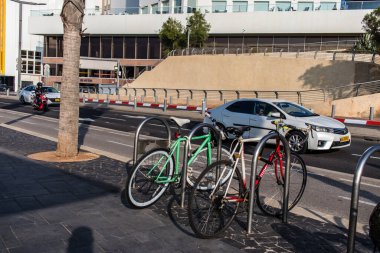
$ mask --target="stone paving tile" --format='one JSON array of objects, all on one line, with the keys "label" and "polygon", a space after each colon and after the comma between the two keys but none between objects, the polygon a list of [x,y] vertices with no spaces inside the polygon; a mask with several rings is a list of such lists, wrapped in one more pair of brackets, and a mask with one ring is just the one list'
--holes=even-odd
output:
[{"label": "stone paving tile", "polygon": [[[188,224],[186,209],[179,208],[178,190],[171,189],[155,204],[149,208],[141,210],[132,209],[125,200],[123,190],[128,169],[125,164],[105,157],[89,162],[64,164],[40,162],[35,162],[25,158],[25,154],[54,149],[57,144],[0,127],[0,163],[7,168],[3,170],[0,166],[0,191],[0,210],[0,248],[0,253],[3,247],[11,252],[65,252],[69,249],[74,252],[232,252],[241,250],[259,252],[345,252],[347,230],[338,228],[329,224],[289,214],[289,224],[284,224],[278,219],[255,213],[252,234],[246,235],[246,212],[241,213],[220,239],[202,240],[195,238]],[[357,252],[372,252],[372,246],[368,238],[360,235],[357,239]]]}]

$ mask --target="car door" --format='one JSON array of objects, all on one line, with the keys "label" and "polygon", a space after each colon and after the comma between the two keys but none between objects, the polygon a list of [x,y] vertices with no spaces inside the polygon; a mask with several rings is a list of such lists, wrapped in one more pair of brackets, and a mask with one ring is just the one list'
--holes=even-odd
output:
[{"label": "car door", "polygon": [[255,137],[257,137],[261,138],[267,134],[272,130],[277,129],[274,127],[276,126],[271,123],[272,121],[278,119],[273,117],[272,118],[271,114],[277,112],[282,113],[276,108],[272,105],[266,102],[260,101],[255,101],[254,110],[254,112],[250,118],[250,125],[254,126],[256,127],[251,130],[251,137],[257,138]]},{"label": "car door", "polygon": [[[226,127],[243,125],[245,126],[249,126],[250,124],[250,119],[253,114],[254,108],[254,102],[252,101],[244,100],[242,101],[237,101],[231,104],[224,109],[222,113],[223,121],[224,126]],[[247,137],[250,135],[247,133],[242,136]]]}]

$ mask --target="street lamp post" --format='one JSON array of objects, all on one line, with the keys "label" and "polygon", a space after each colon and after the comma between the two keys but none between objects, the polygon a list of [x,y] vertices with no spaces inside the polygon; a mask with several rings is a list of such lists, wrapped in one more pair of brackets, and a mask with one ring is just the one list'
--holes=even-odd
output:
[{"label": "street lamp post", "polygon": [[21,58],[22,38],[22,23],[23,19],[22,18],[23,6],[24,4],[31,5],[46,5],[46,3],[37,3],[24,1],[16,0],[10,0],[17,3],[19,3],[19,32],[18,45],[17,72],[18,70],[17,79],[17,86],[15,90],[17,91],[17,90],[21,89],[21,76],[22,62]]},{"label": "street lamp post", "polygon": [[187,54],[188,56],[190,52],[189,51],[190,37],[190,33],[191,31],[190,26],[187,27],[188,29],[187,44]]}]

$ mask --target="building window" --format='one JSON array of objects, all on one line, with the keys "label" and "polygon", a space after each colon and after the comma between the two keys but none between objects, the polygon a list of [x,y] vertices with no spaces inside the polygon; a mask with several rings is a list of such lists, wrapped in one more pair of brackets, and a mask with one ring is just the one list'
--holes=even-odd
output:
[{"label": "building window", "polygon": [[47,40],[48,46],[48,52],[47,56],[50,57],[57,57],[57,41],[56,37],[48,37],[48,42]]},{"label": "building window", "polygon": [[143,6],[141,10],[142,14],[148,14],[149,13],[149,9],[148,6],[144,6],[144,8]]},{"label": "building window", "polygon": [[27,50],[21,50],[21,58],[25,58],[26,60],[27,56]]},{"label": "building window", "polygon": [[101,58],[111,58],[112,42],[112,37],[102,37],[101,40]]},{"label": "building window", "polygon": [[135,47],[135,38],[133,37],[125,37],[124,43],[125,51],[125,58],[130,59],[134,59],[136,58]]},{"label": "building window", "polygon": [[162,1],[162,13],[164,14],[169,13],[169,1]]},{"label": "building window", "polygon": [[98,58],[100,57],[100,38],[98,37],[91,37],[90,40],[90,55],[88,56]]},{"label": "building window", "polygon": [[158,4],[152,4],[151,8],[152,6],[152,14],[159,14],[160,13],[158,9]]},{"label": "building window", "polygon": [[188,0],[187,14],[188,13],[193,13],[196,9],[196,0]]},{"label": "building window", "polygon": [[84,37],[81,39],[80,56],[87,57],[89,56],[89,37]]},{"label": "building window", "polygon": [[160,59],[160,42],[159,38],[149,38],[149,58],[152,59]]},{"label": "building window", "polygon": [[63,57],[63,37],[58,37],[57,40],[57,57]]},{"label": "building window", "polygon": [[148,38],[146,37],[138,37],[137,40],[137,59],[147,59],[147,54],[148,42]]},{"label": "building window", "polygon": [[269,2],[267,1],[260,1],[256,2],[255,0],[254,5],[254,11],[268,11],[269,9]]},{"label": "building window", "polygon": [[182,6],[181,8],[182,4],[182,0],[175,0],[174,3],[174,13],[182,13]]},{"label": "building window", "polygon": [[222,13],[227,12],[226,7],[227,2],[225,1],[212,1],[212,12],[217,13]]},{"label": "building window", "polygon": [[233,1],[233,12],[247,12],[248,2],[246,1]]},{"label": "building window", "polygon": [[336,2],[321,2],[319,8],[319,10],[334,10],[335,8],[335,11],[337,7]]},{"label": "building window", "polygon": [[312,7],[314,7],[314,3],[312,2],[298,2],[298,5],[297,10],[300,11],[311,11],[315,8]]},{"label": "building window", "polygon": [[35,59],[37,60],[41,60],[42,59],[42,55],[41,52],[36,51],[35,54]]},{"label": "building window", "polygon": [[223,50],[224,48],[228,48],[228,37],[215,37],[215,48]]},{"label": "building window", "polygon": [[41,74],[41,62],[35,62],[35,74]]},{"label": "building window", "polygon": [[277,1],[276,4],[276,10],[279,11],[290,11],[291,7],[291,2],[285,1]]},{"label": "building window", "polygon": [[123,51],[123,37],[113,37],[113,58],[124,58]]}]

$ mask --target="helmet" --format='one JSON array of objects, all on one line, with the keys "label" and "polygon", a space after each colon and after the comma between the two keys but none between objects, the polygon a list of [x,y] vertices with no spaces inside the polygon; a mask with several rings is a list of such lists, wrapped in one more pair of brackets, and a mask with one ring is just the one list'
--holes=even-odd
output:
[{"label": "helmet", "polygon": [[379,249],[380,247],[380,203],[378,203],[376,207],[374,209],[370,217],[369,224],[370,229],[369,231],[369,235],[373,242],[375,246]]},{"label": "helmet", "polygon": [[44,85],[43,84],[42,82],[38,82],[37,85],[38,88],[40,88]]}]

